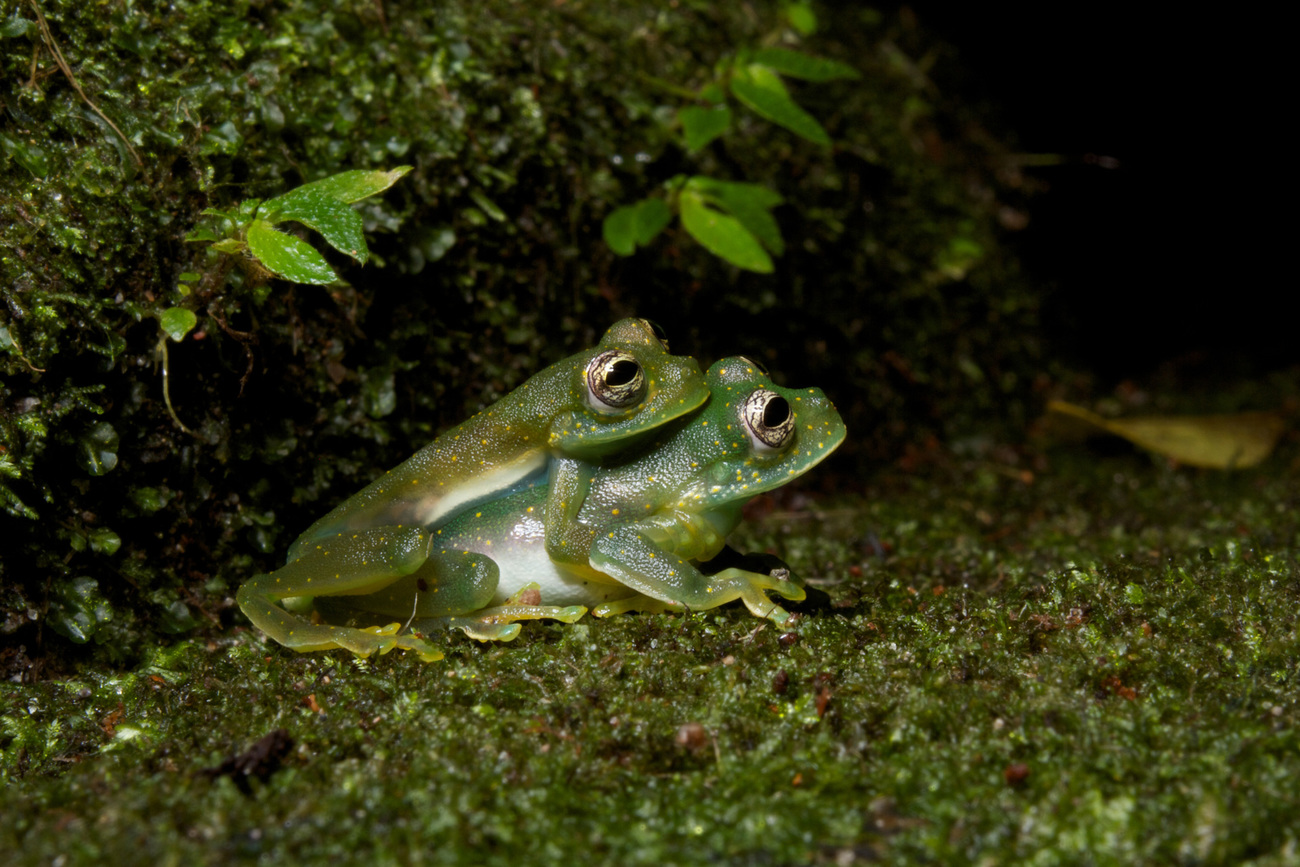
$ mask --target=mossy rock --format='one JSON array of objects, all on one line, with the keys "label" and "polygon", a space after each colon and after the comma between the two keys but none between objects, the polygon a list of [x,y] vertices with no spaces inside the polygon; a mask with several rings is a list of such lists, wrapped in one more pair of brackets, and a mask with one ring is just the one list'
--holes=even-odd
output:
[{"label": "mossy rock", "polygon": [[[1000,146],[929,80],[919,59],[932,47],[915,30],[869,10],[824,11],[819,33],[800,39],[780,5],[611,3],[267,4],[180,0],[162,11],[100,2],[19,7],[2,25],[0,72],[20,86],[7,96],[0,162],[0,492],[6,512],[4,631],[32,637],[41,624],[123,655],[137,652],[137,626],[180,632],[224,617],[232,589],[251,572],[272,567],[290,540],[315,516],[565,351],[589,344],[614,319],[633,313],[662,321],[679,351],[704,361],[739,352],[764,360],[781,382],[821,386],[835,398],[852,431],[836,475],[854,478],[907,443],[1022,422],[1037,363],[1036,298],[1001,247],[998,214],[1022,196]],[[321,289],[268,279],[186,239],[206,208],[227,208],[347,169],[405,165],[415,170],[383,196],[360,204],[373,257],[364,268],[323,249],[346,281]],[[772,276],[737,271],[674,227],[628,259],[603,244],[601,219],[683,172],[768,185],[786,201],[775,211],[787,246]],[[817,146],[738,108],[733,130],[698,153],[688,153],[675,126],[683,88],[702,88],[721,59],[756,44],[784,44],[854,64],[862,79],[796,86],[793,96],[831,132],[833,147]],[[162,337],[168,309],[194,312],[197,325],[178,342]],[[116,549],[93,543],[107,533],[122,541]]]}]

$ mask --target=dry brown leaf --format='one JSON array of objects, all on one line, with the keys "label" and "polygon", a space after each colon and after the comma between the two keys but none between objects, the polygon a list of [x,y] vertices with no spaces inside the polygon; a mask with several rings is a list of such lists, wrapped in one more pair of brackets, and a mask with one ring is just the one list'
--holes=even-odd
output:
[{"label": "dry brown leaf", "polygon": [[1061,401],[1051,401],[1047,412],[1070,417],[1094,428],[1126,439],[1143,448],[1191,466],[1226,469],[1254,466],[1270,455],[1287,423],[1277,413],[1261,412],[1197,416],[1154,416],[1119,419],[1108,419],[1081,407]]}]

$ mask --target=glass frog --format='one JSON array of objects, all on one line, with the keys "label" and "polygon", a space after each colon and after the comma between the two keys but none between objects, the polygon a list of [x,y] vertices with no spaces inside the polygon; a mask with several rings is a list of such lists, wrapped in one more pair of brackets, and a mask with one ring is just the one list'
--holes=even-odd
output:
[{"label": "glass frog", "polygon": [[[363,656],[404,646],[432,659],[441,654],[414,635],[397,635],[400,624],[362,629],[310,622],[285,608],[302,608],[312,597],[369,595],[421,567],[429,556],[431,530],[459,512],[545,474],[551,460],[599,460],[634,443],[703,404],[710,395],[695,359],[671,355],[655,327],[643,319],[624,319],[611,327],[597,346],[551,365],[479,414],[447,432],[313,524],[291,547],[285,567],[245,582],[236,596],[241,609],[255,625],[284,645],[300,651],[341,647]],[[443,581],[457,584],[476,609],[488,601],[473,594],[484,578],[482,558],[438,557]],[[548,496],[567,501],[576,493],[565,486],[578,483],[576,478],[547,486]],[[572,619],[583,612],[551,610],[549,614]],[[482,628],[478,637],[500,637],[501,630]]]},{"label": "glass frog", "polygon": [[[524,481],[506,495],[461,513],[433,531],[433,556],[418,570],[367,596],[329,600],[335,605],[408,620],[417,631],[464,624],[466,618],[454,616],[441,597],[453,588],[438,568],[457,557],[474,561],[484,576],[476,591],[484,604],[497,606],[476,612],[474,618],[501,623],[529,615],[531,596],[564,606],[592,606],[596,617],[631,611],[700,610],[740,598],[753,614],[783,624],[791,615],[767,597],[769,589],[789,599],[804,599],[804,590],[783,569],[764,574],[733,567],[706,576],[698,566],[721,551],[746,502],[805,473],[839,447],[847,431],[833,405],[819,389],[788,389],[777,386],[750,360],[735,356],[716,363],[705,376],[713,394],[703,410],[664,427],[651,441],[601,463],[561,458],[552,462],[549,474]],[[567,494],[557,499],[549,494],[559,479]]]}]

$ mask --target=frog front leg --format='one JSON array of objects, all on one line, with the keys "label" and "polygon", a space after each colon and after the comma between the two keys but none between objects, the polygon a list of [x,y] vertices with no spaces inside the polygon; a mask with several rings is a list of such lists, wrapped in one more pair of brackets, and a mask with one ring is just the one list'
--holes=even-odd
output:
[{"label": "frog front leg", "polygon": [[[707,576],[691,561],[698,557],[709,557],[722,547],[723,539],[706,516],[676,512],[612,528],[593,542],[590,558],[590,566],[641,594],[668,606],[696,610],[713,608],[739,598],[754,615],[783,624],[789,620],[791,614],[768,598],[766,591],[771,590],[791,600],[802,600],[806,595],[803,588],[789,578],[788,570],[774,570],[772,574],[757,573],[738,568],[729,568]],[[643,607],[634,599],[613,602],[593,608],[593,615],[603,616]]]},{"label": "frog front leg", "polygon": [[548,557],[554,562],[572,565],[586,565],[598,531],[593,526],[579,522],[579,513],[587,498],[597,467],[589,463],[571,458],[555,457],[550,461],[545,508],[545,546]]},{"label": "frog front leg", "polygon": [[366,629],[313,623],[289,612],[278,603],[290,597],[362,596],[377,592],[420,567],[427,560],[431,534],[425,528],[393,526],[368,529],[319,540],[291,562],[272,573],[256,576],[241,586],[237,594],[237,604],[254,625],[286,647],[302,652],[343,647],[361,657],[386,653],[397,647],[416,651],[426,662],[442,657],[438,651],[416,636],[399,636],[400,622]]}]

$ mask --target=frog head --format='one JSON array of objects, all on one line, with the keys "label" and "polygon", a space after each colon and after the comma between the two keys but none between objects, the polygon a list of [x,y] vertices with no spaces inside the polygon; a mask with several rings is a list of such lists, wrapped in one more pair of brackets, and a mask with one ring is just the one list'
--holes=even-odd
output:
[{"label": "frog head", "polygon": [[712,395],[709,404],[689,422],[688,449],[699,466],[699,474],[682,496],[681,502],[691,509],[712,509],[728,504],[741,504],[755,496],[790,482],[821,462],[843,442],[847,430],[838,412],[819,388],[790,389],[775,385],[757,363],[741,355],[717,361],[704,376]]},{"label": "frog head", "polygon": [[689,357],[671,355],[660,330],[646,319],[628,318],[614,324],[595,348],[571,357],[562,374],[570,394],[569,410],[556,417],[548,439],[551,449],[572,457],[593,460],[623,448],[704,404],[710,394],[697,362]]}]

